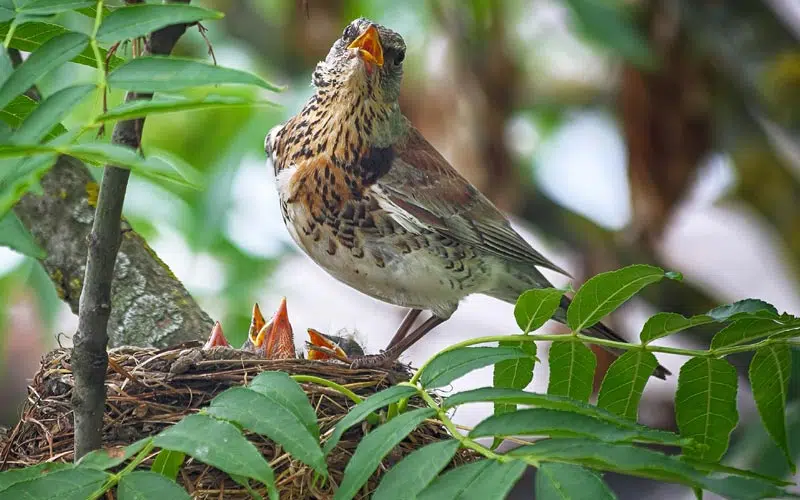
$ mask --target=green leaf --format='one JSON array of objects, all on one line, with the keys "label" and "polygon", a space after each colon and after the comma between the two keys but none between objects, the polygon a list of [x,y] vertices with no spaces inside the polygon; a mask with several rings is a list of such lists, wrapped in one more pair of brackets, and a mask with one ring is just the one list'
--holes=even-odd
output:
[{"label": "green leaf", "polygon": [[733,303],[716,307],[706,314],[718,322],[729,321],[746,317],[778,317],[777,309],[772,305],[764,301],[757,299],[745,299]]},{"label": "green leaf", "polygon": [[518,325],[522,331],[526,333],[536,330],[541,327],[552,318],[559,306],[563,294],[562,290],[551,288],[545,289],[534,289],[524,292],[517,300],[514,311],[514,315]]},{"label": "green leaf", "polygon": [[[13,64],[6,49],[5,50],[0,51],[0,88],[6,82],[13,72],[14,70]],[[0,110],[2,107],[0,105]]]},{"label": "green leaf", "polygon": [[38,184],[41,179],[55,163],[57,159],[56,153],[46,155],[38,155],[20,160],[15,162],[10,160],[0,160],[0,217],[4,217],[18,200],[30,189]]},{"label": "green leaf", "polygon": [[92,6],[98,3],[93,0],[29,0],[17,8],[18,14],[35,15],[50,15]]},{"label": "green leaf", "polygon": [[792,362],[792,353],[790,347],[784,344],[774,344],[759,348],[752,359],[749,370],[749,377],[755,401],[762,421],[767,431],[773,440],[784,453],[793,473],[797,471],[789,449],[785,418]]},{"label": "green leaf", "polygon": [[74,57],[87,47],[89,40],[87,36],[79,33],[67,33],[52,38],[29,56],[10,76],[0,89],[0,108],[4,108],[18,95],[26,91],[42,77]]},{"label": "green leaf", "polygon": [[97,40],[103,42],[113,42],[145,36],[154,31],[169,25],[178,24],[188,24],[207,19],[220,19],[225,16],[220,12],[188,5],[172,4],[142,4],[123,7],[113,11],[104,19],[97,33]]},{"label": "green leaf", "polygon": [[277,91],[281,89],[253,74],[243,71],[212,65],[201,61],[168,57],[149,56],[132,59],[116,69],[109,75],[108,82],[110,86],[131,91],[144,92],[153,92],[174,91],[199,86],[221,84],[241,84],[258,86],[268,90]]},{"label": "green leaf", "polygon": [[126,447],[120,446],[95,450],[83,456],[77,463],[78,466],[101,470],[105,470],[116,466],[131,458],[152,442],[152,438],[148,437],[139,440]]},{"label": "green leaf", "polygon": [[0,113],[0,118],[2,120],[13,128],[18,128],[22,123],[36,108],[38,103],[26,95],[22,94],[13,99]]},{"label": "green leaf", "polygon": [[256,491],[252,487],[248,478],[234,474],[230,474],[231,479],[232,479],[238,484],[244,487],[254,500],[263,500],[263,497]]},{"label": "green leaf", "polygon": [[567,2],[571,9],[580,32],[589,39],[605,47],[636,65],[646,69],[654,69],[656,65],[656,57],[650,48],[648,39],[639,31],[637,25],[623,8],[623,2],[616,2],[604,0],[568,0]]},{"label": "green leaf", "polygon": [[640,334],[640,339],[643,344],[647,344],[655,340],[692,327],[709,323],[715,320],[707,315],[699,315],[688,318],[676,313],[662,312],[656,314],[648,319],[643,328]]},{"label": "green leaf", "polygon": [[301,423],[317,441],[320,435],[316,413],[309,402],[308,397],[299,384],[288,376],[285,372],[273,371],[266,371],[255,377],[249,385],[250,389],[263,395],[289,411],[293,414],[297,422]]},{"label": "green leaf", "polygon": [[638,420],[638,407],[645,386],[654,370],[659,365],[653,354],[642,349],[633,349],[627,351],[612,363],[607,372],[602,383],[598,396],[597,406],[634,421]]},{"label": "green leaf", "polygon": [[13,0],[4,0],[0,2],[0,22],[3,22],[11,20],[15,17],[16,14],[15,9],[13,4]]},{"label": "green leaf", "polygon": [[31,480],[56,471],[73,467],[69,464],[54,462],[50,463],[44,463],[24,468],[8,470],[0,473],[0,492],[7,489],[17,483]]},{"label": "green leaf", "polygon": [[16,251],[24,255],[43,260],[46,256],[46,252],[38,246],[33,237],[14,213],[8,212],[4,216],[0,216],[0,246],[4,246]]},{"label": "green leaf", "polygon": [[701,482],[704,489],[715,493],[725,498],[740,500],[758,500],[768,498],[798,498],[797,494],[791,494],[785,490],[760,480],[733,476],[728,476],[724,477],[713,477],[703,478]]},{"label": "green leaf", "polygon": [[457,393],[445,399],[442,404],[442,408],[447,409],[464,404],[480,402],[490,402],[514,405],[522,405],[568,411],[594,417],[624,426],[639,425],[626,419],[590,404],[563,396],[528,392],[516,389],[485,387]]},{"label": "green leaf", "polygon": [[719,473],[729,476],[740,476],[760,480],[778,486],[791,486],[795,484],[790,481],[786,481],[780,478],[770,476],[749,470],[746,470],[717,463],[702,461],[683,455],[678,457],[681,461],[691,465],[702,472]]},{"label": "green leaf", "polygon": [[277,105],[266,101],[254,101],[236,96],[207,96],[199,98],[188,98],[180,96],[170,96],[160,95],[151,100],[138,100],[128,101],[110,110],[104,114],[96,118],[96,123],[118,120],[137,118],[160,113],[167,113],[195,110],[246,107],[272,107]]},{"label": "green leaf", "polygon": [[96,85],[84,85],[72,86],[62,89],[48,97],[37,106],[24,121],[17,131],[12,135],[12,142],[20,144],[38,142],[50,134],[54,137],[53,131],[57,126],[61,130],[65,130],[60,125],[61,120],[82,100],[92,91],[96,89]]},{"label": "green leaf", "polygon": [[657,282],[665,277],[664,271],[657,267],[646,265],[633,265],[621,269],[596,275],[583,284],[575,295],[567,311],[567,323],[573,331],[578,332],[592,326],[616,309],[647,285]]},{"label": "green leaf", "polygon": [[423,370],[419,380],[423,387],[430,389],[446,386],[456,379],[474,370],[503,361],[525,358],[536,359],[529,353],[517,347],[465,347],[444,352],[434,357]]},{"label": "green leaf", "polygon": [[[95,4],[91,7],[76,9],[76,13],[77,12],[83,15],[92,19],[95,19],[97,13],[96,6],[96,1]],[[102,9],[101,18],[103,18],[110,14],[111,10],[108,6],[103,6]]]},{"label": "green leaf", "polygon": [[[13,132],[10,126],[4,121],[0,121],[0,144],[8,144],[10,138]],[[0,113],[2,113],[2,110],[0,110]]]},{"label": "green leaf", "polygon": [[554,342],[551,346],[549,354],[550,374],[548,389],[548,395],[563,396],[585,402],[589,399],[592,393],[594,376],[597,360],[593,352],[581,342]]},{"label": "green leaf", "polygon": [[[535,342],[525,342],[506,341],[498,343],[502,347],[517,347],[530,356],[509,360],[501,361],[495,365],[493,377],[493,387],[502,388],[523,389],[529,385],[533,378],[533,370],[537,351]],[[494,413],[498,414],[504,413],[515,410],[515,406],[503,403],[496,403],[494,406]]]},{"label": "green leaf", "polygon": [[[780,497],[781,490],[769,483],[758,479],[733,476],[712,479],[699,470],[676,458],[650,449],[624,444],[612,444],[596,441],[577,439],[550,439],[540,441],[533,445],[522,446],[509,452],[511,456],[529,457],[541,461],[554,461],[570,463],[596,469],[664,481],[681,483],[693,487],[698,487],[725,494],[727,498],[748,500],[752,498]],[[741,495],[733,494],[723,485],[728,480],[736,480],[742,486]],[[760,497],[754,497],[749,494],[754,489],[766,490],[773,494]]]},{"label": "green leaf", "polygon": [[[60,34],[70,33],[70,31],[59,25],[41,22],[28,22],[17,27],[9,46],[27,52],[33,52],[50,39]],[[97,63],[91,47],[87,47],[70,61],[80,64],[96,68]],[[115,55],[108,59],[109,70],[112,70],[126,61]],[[0,37],[4,39],[7,34],[10,23],[0,24]],[[104,61],[107,59],[107,50],[100,48],[100,54]]]},{"label": "green leaf", "polygon": [[682,446],[687,446],[691,444],[691,440],[683,439],[674,433],[652,429],[587,403],[561,396],[556,396],[545,394],[532,393],[514,389],[505,389],[490,387],[485,387],[455,394],[445,399],[442,405],[442,409],[448,409],[456,406],[473,402],[500,402],[504,403],[531,406],[555,410],[559,410],[582,415],[609,422],[621,427],[631,429],[640,433],[644,433],[663,444],[678,444]]},{"label": "green leaf", "polygon": [[711,349],[740,345],[774,335],[795,334],[800,333],[800,321],[794,319],[785,322],[770,318],[743,318],[733,322],[715,334],[711,342]]},{"label": "green leaf", "polygon": [[255,479],[266,485],[273,500],[277,500],[278,496],[275,483],[273,470],[255,446],[247,440],[235,426],[225,421],[221,421],[205,415],[193,414],[185,417],[176,424],[161,431],[154,439],[155,446],[185,453],[200,461],[230,474],[236,474]]},{"label": "green leaf", "polygon": [[131,472],[122,476],[118,486],[118,500],[132,500],[173,499],[178,500],[191,499],[190,495],[179,485],[160,474],[153,472],[140,470]]},{"label": "green leaf", "polygon": [[426,445],[414,451],[388,471],[373,494],[373,498],[385,500],[403,500],[409,498],[414,498],[419,493],[449,464],[459,447],[459,442],[451,439]]},{"label": "green leaf", "polygon": [[441,475],[417,496],[417,500],[464,500],[468,499],[493,500],[504,500],[526,468],[525,462],[517,461],[503,463],[492,460],[481,460],[460,466]]},{"label": "green leaf", "polygon": [[89,468],[70,468],[55,471],[44,475],[40,475],[33,479],[17,482],[6,489],[0,491],[0,500],[17,500],[21,499],[32,500],[85,500],[92,493],[102,486],[109,476],[107,473]]},{"label": "green leaf", "polygon": [[92,142],[94,143],[55,145],[37,145],[25,144],[0,146],[0,158],[22,157],[42,153],[56,153],[70,155],[88,162],[108,164],[123,168],[128,168],[140,176],[154,180],[158,182],[167,181],[184,187],[199,188],[201,181],[198,174],[189,166],[173,156],[165,159],[168,154],[162,151],[153,152],[145,159],[134,150],[120,145]]},{"label": "green leaf", "polygon": [[529,457],[543,461],[554,461],[570,463],[600,470],[609,471],[666,481],[696,485],[697,473],[692,467],[675,458],[653,450],[628,444],[615,444],[578,438],[554,439],[542,440],[533,445],[522,446],[508,452],[510,456]]},{"label": "green leaf", "polygon": [[310,466],[323,476],[327,476],[327,466],[317,437],[313,435],[307,426],[307,422],[302,421],[292,410],[283,405],[285,399],[277,399],[273,390],[263,394],[247,388],[233,386],[213,399],[206,412],[214,417],[231,421],[253,432],[264,435],[273,441],[283,446],[292,457]]},{"label": "green leaf", "polygon": [[156,457],[151,466],[151,471],[159,474],[173,481],[176,479],[180,469],[183,464],[186,455],[184,453],[166,449],[162,449]]},{"label": "green leaf", "polygon": [[161,186],[166,182],[182,187],[197,190],[203,189],[206,183],[203,174],[179,157],[165,150],[156,150],[151,148],[147,151],[147,155],[144,163],[132,166],[131,170],[139,176],[149,180]]},{"label": "green leaf", "polygon": [[612,500],[617,498],[598,474],[579,466],[560,463],[543,463],[537,468],[535,498],[539,500]]},{"label": "green leaf", "polygon": [[679,445],[685,442],[681,437],[674,434],[641,426],[636,427],[619,425],[615,423],[585,415],[565,411],[542,408],[523,409],[510,413],[489,416],[478,424],[468,435],[474,438],[492,436],[525,436],[580,437],[589,438],[611,443],[644,442],[671,445]]},{"label": "green leaf", "polygon": [[422,422],[435,414],[435,410],[428,408],[420,408],[399,415],[373,430],[362,439],[348,463],[345,469],[342,481],[334,496],[334,500],[351,499],[374,472],[387,454]]},{"label": "green leaf", "polygon": [[682,436],[693,438],[697,443],[708,446],[697,450],[688,450],[687,455],[704,460],[716,462],[720,460],[727,448],[730,434],[738,422],[738,414],[736,405],[737,377],[735,368],[725,360],[709,358],[693,358],[683,365],[680,371],[676,396],[676,420]]},{"label": "green leaf", "polygon": [[369,397],[353,407],[336,425],[331,435],[327,440],[324,446],[323,453],[327,456],[339,442],[342,436],[348,429],[364,420],[375,410],[409,397],[417,392],[415,388],[411,386],[397,385],[388,388]]}]

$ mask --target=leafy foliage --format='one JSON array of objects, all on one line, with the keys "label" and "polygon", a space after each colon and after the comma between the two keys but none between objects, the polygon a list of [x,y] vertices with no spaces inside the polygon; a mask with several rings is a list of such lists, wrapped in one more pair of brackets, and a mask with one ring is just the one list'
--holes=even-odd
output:
[{"label": "leafy foliage", "polygon": [[637,409],[646,384],[658,363],[655,356],[651,353],[643,350],[630,350],[613,362],[606,374],[599,392],[597,405],[611,412],[635,421],[637,417]]},{"label": "leafy foliage", "polygon": [[[82,128],[68,131],[61,122],[76,105],[95,91],[106,93],[109,87],[148,92],[167,90],[178,91],[209,85],[239,84],[252,85],[274,91],[279,89],[256,75],[195,60],[152,57],[135,57],[126,61],[108,50],[113,44],[143,36],[166,25],[221,18],[220,12],[188,5],[127,5],[110,11],[104,8],[101,16],[96,16],[92,33],[72,31],[60,25],[39,21],[51,15],[98,5],[93,1],[32,0],[14,4],[0,13],[0,30],[6,46],[31,53],[17,68],[12,68],[5,49],[0,58],[0,116],[7,132],[0,133],[0,220],[28,190],[36,188],[38,182],[53,165],[58,154],[68,154],[95,165],[110,164],[125,168],[159,183],[166,181],[190,188],[200,187],[203,183],[196,171],[180,159],[156,150],[149,150],[146,156],[136,151],[109,144],[102,138],[86,141],[81,135],[106,121],[144,116],[152,112],[166,112],[217,107],[264,105],[239,98],[214,97],[194,99],[176,97],[160,99],[153,103],[129,102],[111,112],[104,109],[88,120]],[[24,94],[42,79],[70,61],[96,68],[98,83],[68,86],[44,98],[38,103]],[[9,244],[30,254],[35,251],[18,236]],[[106,67],[112,72],[106,76]]]},{"label": "leafy foliage", "polygon": [[496,499],[503,499],[513,486],[524,471],[525,465],[521,462],[502,462],[490,460],[483,460],[456,468],[447,472],[439,477],[417,496],[418,499],[433,500],[467,498]]},{"label": "leafy foliage", "polygon": [[588,280],[578,291],[573,299],[567,312],[567,322],[571,329],[578,332],[594,325],[603,317],[609,314],[647,285],[657,282],[668,276],[662,269],[653,266],[641,265],[633,265],[622,269],[598,275]]},{"label": "leafy foliage", "polygon": [[371,432],[362,440],[348,463],[343,480],[333,499],[342,500],[352,498],[377,468],[384,457],[402,440],[424,420],[434,415],[435,411],[429,408],[420,408],[400,415]]},{"label": "leafy foliage", "polygon": [[531,360],[535,359],[535,356],[519,347],[476,347],[472,348],[463,348],[446,351],[433,358],[421,373],[420,382],[422,386],[431,389],[446,386],[456,379],[476,369],[495,364],[504,361],[526,358]]},{"label": "leafy foliage", "polygon": [[5,246],[14,250],[22,254],[37,258],[43,258],[47,255],[37,244],[27,230],[22,224],[15,214],[9,213],[0,219],[0,246]]},{"label": "leafy foliage", "polygon": [[587,347],[581,343],[573,342],[555,343],[550,349],[549,358],[551,370],[548,389],[548,394],[559,396],[563,396],[584,402],[588,401],[592,391],[592,385],[597,361],[593,352]]},{"label": "leafy foliage", "polygon": [[389,500],[399,500],[417,495],[431,482],[452,459],[459,447],[459,442],[455,440],[449,440],[427,445],[413,452],[391,469],[386,475],[374,493],[373,497]]},{"label": "leafy foliage", "polygon": [[[187,456],[220,469],[248,488],[251,481],[264,483],[272,499],[278,496],[273,470],[243,433],[249,431],[273,440],[324,478],[328,475],[326,458],[348,430],[359,424],[369,428],[346,467],[335,498],[349,498],[359,491],[393,448],[428,418],[437,420],[449,430],[453,439],[421,448],[395,465],[383,478],[375,494],[382,499],[414,494],[418,498],[504,498],[528,465],[540,468],[535,490],[540,498],[614,498],[598,471],[610,471],[677,483],[741,499],[786,496],[785,482],[720,464],[738,420],[736,371],[725,357],[740,352],[754,352],[749,373],[756,405],[768,434],[793,466],[785,419],[793,349],[798,345],[800,319],[777,311],[763,300],[747,299],[689,318],[672,313],[658,313],[647,321],[640,335],[642,345],[632,346],[612,364],[602,383],[596,405],[590,404],[597,358],[584,343],[593,341],[581,333],[607,316],[649,284],[680,277],[653,266],[637,265],[592,277],[577,291],[565,316],[572,334],[557,336],[534,333],[557,311],[564,291],[555,289],[531,290],[520,296],[514,314],[522,334],[466,341],[445,350],[426,362],[410,381],[389,388],[354,405],[329,434],[321,437],[316,415],[299,385],[283,372],[263,372],[248,385],[223,391],[202,413],[189,416],[153,437],[120,449],[95,451],[74,465],[47,464],[0,473],[0,498],[97,498],[116,487],[119,498],[187,498],[174,481]],[[210,85],[246,85],[275,92],[280,88],[251,73],[188,59],[110,55],[112,45],[170,24],[220,18],[216,11],[185,5],[130,5],[107,11],[102,2],[71,0],[34,0],[0,4],[0,32],[7,46],[31,53],[16,69],[4,50],[0,57],[0,243],[41,258],[40,250],[8,211],[50,169],[59,153],[75,156],[91,164],[115,164],[149,179],[190,188],[206,184],[190,164],[152,148],[145,153],[85,137],[105,122],[189,110],[266,105],[237,97],[161,95],[148,102],[133,101],[94,113],[83,125],[69,129],[63,123],[66,112],[96,91],[104,95],[110,88],[147,92],[179,92]],[[661,351],[690,357],[680,370],[675,412],[680,435],[636,424],[639,402]],[[602,40],[640,65],[652,65],[654,59],[631,26],[611,11],[617,9],[591,0],[570,0],[571,12],[588,37]],[[97,84],[68,86],[37,101],[23,94],[69,61],[94,68]],[[707,350],[663,349],[652,342],[701,324],[721,326]],[[494,386],[453,394],[440,402],[429,393],[474,370],[494,365]],[[495,404],[495,412],[464,436],[449,418],[448,411],[477,402]],[[538,341],[551,341],[548,394],[523,391],[532,380]],[[41,17],[95,6],[101,11],[81,10],[94,18],[92,33],[75,32]],[[500,455],[475,440],[480,437],[500,438],[513,435],[549,438]],[[482,457],[479,461],[446,469],[460,448],[469,448]],[[422,407],[376,414],[379,409],[413,397]],[[682,449],[681,457],[643,447],[640,442]],[[155,448],[160,449],[150,471],[139,467]],[[496,347],[474,345],[498,342]]]},{"label": "leafy foliage", "polygon": [[189,415],[175,425],[158,434],[153,441],[155,446],[184,453],[226,472],[255,479],[266,485],[277,499],[277,492],[274,485],[274,474],[270,466],[253,445],[241,433],[233,424],[203,415]]},{"label": "leafy foliage", "polygon": [[[615,498],[596,471],[609,471],[682,484],[737,499],[754,499],[788,495],[781,480],[719,464],[738,419],[736,408],[737,382],[735,370],[723,357],[746,350],[755,351],[750,374],[757,406],[768,432],[791,461],[784,419],[792,338],[786,331],[798,318],[776,315],[767,309],[732,306],[727,314],[702,315],[712,321],[753,325],[757,335],[745,330],[709,351],[676,350],[691,357],[679,372],[676,405],[679,434],[649,428],[634,422],[642,392],[656,364],[654,353],[663,349],[648,343],[633,346],[611,366],[602,384],[597,405],[588,404],[595,361],[582,336],[524,334],[466,341],[447,349],[424,364],[411,381],[392,386],[356,404],[328,436],[321,436],[313,408],[297,383],[283,372],[263,372],[246,387],[231,388],[217,396],[202,414],[191,415],[153,437],[119,450],[93,452],[75,466],[29,469],[0,473],[0,498],[11,498],[23,491],[35,498],[52,489],[68,497],[116,487],[120,497],[165,496],[183,498],[174,481],[186,455],[228,472],[236,481],[250,488],[249,480],[261,481],[274,499],[278,495],[271,467],[242,433],[246,430],[266,436],[285,448],[294,458],[314,468],[321,478],[328,475],[326,457],[348,429],[367,420],[372,426],[353,453],[334,497],[350,498],[360,490],[392,449],[426,419],[438,419],[452,434],[453,440],[430,444],[405,457],[384,476],[376,492],[382,498],[459,498],[466,493],[475,498],[504,498],[528,465],[540,468],[535,488],[541,498]],[[453,394],[439,403],[428,392],[480,367],[535,357],[525,347],[542,338],[551,340],[551,379],[548,394],[529,393],[517,387],[487,387]],[[457,430],[447,411],[476,402],[504,405],[508,410],[487,417],[465,436]],[[479,437],[538,436],[548,438],[499,455],[475,441]],[[618,302],[623,287],[617,275],[597,277],[591,287],[595,304]],[[658,337],[676,332],[693,321],[662,317],[651,322]],[[485,458],[453,469],[445,469],[458,449],[467,446]],[[375,410],[415,396],[425,405],[399,413],[392,411],[378,417]],[[150,471],[135,470],[154,446],[162,449]],[[647,267],[630,275],[648,280],[665,273]],[[651,444],[683,450],[681,457],[639,445]],[[576,318],[578,328],[595,315],[594,306]],[[104,470],[127,462],[123,474],[109,476]],[[468,347],[473,344],[496,341],[510,344],[497,347]],[[528,297],[518,308],[543,309]],[[765,340],[761,320],[773,322]],[[551,300],[554,294],[536,294],[541,301]]]},{"label": "leafy foliage", "polygon": [[676,397],[676,414],[678,426],[682,435],[694,438],[707,448],[691,454],[698,458],[711,461],[719,461],[727,448],[729,436],[738,422],[738,414],[736,406],[737,378],[735,368],[725,360],[706,358],[694,358],[683,365],[680,372]]},{"label": "leafy foliage", "polygon": [[792,350],[788,345],[766,345],[758,349],[751,361],[749,375],[754,398],[760,415],[766,429],[775,442],[783,452],[793,472],[796,468],[789,449],[785,422],[786,404],[788,396],[792,358]]},{"label": "leafy foliage", "polygon": [[[209,415],[239,423],[245,429],[265,435],[274,441],[282,443],[288,452],[298,459],[310,465],[321,474],[326,475],[324,458],[317,438],[292,411],[283,405],[281,401],[250,389],[234,387],[218,395],[207,410]],[[271,418],[265,420],[260,416],[271,413]],[[312,423],[316,426],[316,420]]]},{"label": "leafy foliage", "polygon": [[558,463],[546,463],[539,466],[536,482],[536,499],[562,499],[585,500],[607,500],[617,498],[603,481],[599,475],[585,468],[574,465]]},{"label": "leafy foliage", "polygon": [[191,498],[187,492],[173,481],[158,473],[147,471],[135,471],[123,476],[119,483],[118,490],[118,498],[121,500],[143,500],[155,498],[168,498],[178,500],[187,500]]}]

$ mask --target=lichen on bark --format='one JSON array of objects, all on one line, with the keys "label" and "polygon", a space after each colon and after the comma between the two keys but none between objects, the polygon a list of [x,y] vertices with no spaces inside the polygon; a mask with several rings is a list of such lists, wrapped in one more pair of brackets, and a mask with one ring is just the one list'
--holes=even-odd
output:
[{"label": "lichen on bark", "polygon": [[[202,310],[164,262],[160,259],[139,234],[123,221],[124,234],[115,267],[115,277],[112,287],[112,305],[108,328],[110,346],[130,345],[162,347],[200,338],[213,327],[213,320]],[[54,168],[42,179],[43,194],[27,193],[13,210],[48,255],[41,261],[57,292],[76,315],[85,272],[88,236],[92,226],[94,209],[89,203],[96,200],[97,185],[84,163],[70,157],[60,157]]]}]

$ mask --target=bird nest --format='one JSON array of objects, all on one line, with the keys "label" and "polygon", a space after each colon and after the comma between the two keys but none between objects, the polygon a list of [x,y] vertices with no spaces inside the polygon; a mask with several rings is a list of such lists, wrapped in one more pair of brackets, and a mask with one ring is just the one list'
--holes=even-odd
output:
[{"label": "bird nest", "polygon": [[[109,352],[110,361],[106,379],[107,397],[104,426],[104,446],[126,445],[156,433],[205,406],[218,394],[230,387],[243,385],[262,371],[277,370],[291,374],[313,375],[344,385],[360,396],[366,397],[409,377],[408,371],[354,370],[342,364],[298,359],[272,360],[258,359],[254,354],[225,347],[217,347],[207,350],[185,346],[163,349],[122,347]],[[58,349],[47,354],[28,391],[28,397],[19,423],[0,437],[0,471],[48,462],[71,462],[73,458],[73,424],[70,403],[73,381],[70,365],[71,349]],[[309,467],[286,454],[280,447],[263,436],[252,434],[246,435],[269,461],[274,469],[281,498],[329,498],[341,480],[345,466],[368,428],[367,423],[350,429],[327,457],[329,480],[320,484]],[[195,460],[187,459],[177,479],[196,498],[249,498],[247,492],[223,472]],[[427,420],[394,449],[384,460],[358,498],[366,498],[389,468],[407,454],[428,443],[451,438],[442,425]],[[336,391],[314,384],[301,384],[317,413],[323,440],[352,406],[353,402]],[[471,460],[465,450],[455,457],[453,466]],[[412,407],[421,404],[412,399],[408,405]],[[144,463],[149,466],[154,456]]]}]

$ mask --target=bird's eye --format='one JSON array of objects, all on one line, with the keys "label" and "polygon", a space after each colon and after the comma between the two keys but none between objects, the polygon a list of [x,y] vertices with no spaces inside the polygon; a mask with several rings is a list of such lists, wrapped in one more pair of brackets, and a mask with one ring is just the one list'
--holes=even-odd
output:
[{"label": "bird's eye", "polygon": [[343,33],[343,38],[346,39],[351,39],[355,38],[356,34],[356,27],[351,24],[346,27]]},{"label": "bird's eye", "polygon": [[395,58],[394,63],[398,65],[402,63],[405,57],[405,50],[400,50],[397,54]]}]

